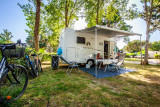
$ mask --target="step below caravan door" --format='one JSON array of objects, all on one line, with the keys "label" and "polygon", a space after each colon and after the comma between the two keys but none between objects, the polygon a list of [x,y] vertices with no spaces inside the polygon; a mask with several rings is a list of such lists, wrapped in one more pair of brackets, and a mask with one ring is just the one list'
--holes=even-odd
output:
[{"label": "step below caravan door", "polygon": [[76,61],[76,48],[72,47],[70,47],[66,49],[66,60],[69,61]]}]

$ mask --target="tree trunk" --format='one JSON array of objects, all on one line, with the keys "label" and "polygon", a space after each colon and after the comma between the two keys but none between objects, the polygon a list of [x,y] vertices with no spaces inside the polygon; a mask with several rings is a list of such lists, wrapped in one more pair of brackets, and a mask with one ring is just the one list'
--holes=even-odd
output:
[{"label": "tree trunk", "polygon": [[110,27],[110,21],[108,21],[107,26],[108,27]]},{"label": "tree trunk", "polygon": [[148,59],[148,54],[149,42],[149,28],[147,24],[146,38],[145,51],[145,55],[144,62],[145,66],[147,64],[149,64]]},{"label": "tree trunk", "polygon": [[[149,64],[149,62],[148,63],[149,33],[150,33],[150,24],[151,24],[152,12],[153,12],[153,0],[151,0],[151,7],[150,7],[150,11],[149,8],[147,8],[147,0],[145,0],[145,11],[146,11],[146,25],[147,25],[147,29],[146,30],[145,58],[144,58],[144,63],[146,65],[146,64]],[[148,11],[149,11],[149,12]],[[149,14],[148,13],[149,13]]]},{"label": "tree trunk", "polygon": [[65,9],[65,27],[68,28],[68,0],[66,0]]},{"label": "tree trunk", "polygon": [[38,52],[39,50],[39,29],[40,15],[40,10],[41,0],[37,0],[36,13],[35,25],[34,32],[34,46],[36,51]]}]

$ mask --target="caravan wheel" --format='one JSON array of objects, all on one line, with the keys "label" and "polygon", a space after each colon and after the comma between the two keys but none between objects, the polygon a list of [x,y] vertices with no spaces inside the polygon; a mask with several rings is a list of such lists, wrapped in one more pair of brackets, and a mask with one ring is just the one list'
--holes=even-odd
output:
[{"label": "caravan wheel", "polygon": [[94,60],[89,59],[86,64],[89,64],[92,68],[94,64]]}]

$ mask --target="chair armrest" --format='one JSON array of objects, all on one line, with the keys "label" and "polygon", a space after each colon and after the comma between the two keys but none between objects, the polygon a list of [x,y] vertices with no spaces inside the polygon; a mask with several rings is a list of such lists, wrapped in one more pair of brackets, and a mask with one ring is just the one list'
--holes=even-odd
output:
[{"label": "chair armrest", "polygon": [[77,62],[73,61],[68,63],[72,64],[77,64]]},{"label": "chair armrest", "polygon": [[113,60],[111,64],[117,64],[119,62],[113,62]]}]

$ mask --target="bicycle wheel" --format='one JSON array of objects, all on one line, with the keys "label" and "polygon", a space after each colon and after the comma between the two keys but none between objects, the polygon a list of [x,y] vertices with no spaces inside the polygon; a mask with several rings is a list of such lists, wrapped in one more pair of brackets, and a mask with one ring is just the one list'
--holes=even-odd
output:
[{"label": "bicycle wheel", "polygon": [[29,65],[29,61],[26,61],[26,65],[28,70],[29,70],[30,75],[34,78],[36,77],[34,71],[33,69],[32,71],[33,67],[31,67],[30,63]]},{"label": "bicycle wheel", "polygon": [[36,65],[37,65],[35,60],[30,62],[32,63],[30,64],[31,68],[35,75],[35,77],[37,77],[39,73],[38,72]]},{"label": "bicycle wheel", "polygon": [[39,71],[41,71],[42,73],[43,70],[41,66],[41,62],[42,61],[38,60],[38,67]]},{"label": "bicycle wheel", "polygon": [[19,65],[13,65],[12,67],[8,69],[8,73],[5,78],[4,78],[0,84],[0,94],[1,102],[3,99],[3,102],[11,102],[17,99],[22,96],[27,86],[28,82],[28,74],[26,70],[23,66]]}]

